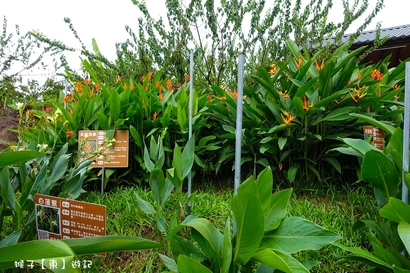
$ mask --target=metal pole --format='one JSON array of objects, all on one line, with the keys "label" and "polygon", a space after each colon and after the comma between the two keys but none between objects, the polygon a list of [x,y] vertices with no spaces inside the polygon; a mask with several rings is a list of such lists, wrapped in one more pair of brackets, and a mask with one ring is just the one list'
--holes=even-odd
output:
[{"label": "metal pole", "polygon": [[234,188],[234,195],[237,195],[237,190],[240,184],[241,164],[241,156],[242,134],[242,127],[243,105],[243,84],[244,62],[244,55],[240,55],[238,59],[238,79],[237,102],[236,125],[236,135],[235,158],[235,165]]},{"label": "metal pole", "polygon": [[102,167],[102,172],[101,176],[102,174],[101,183],[101,194],[104,194],[104,189],[105,173],[105,169],[106,168]]},{"label": "metal pole", "polygon": [[[242,134],[242,126],[243,104],[243,85],[244,63],[244,55],[240,55],[238,59],[238,79],[237,102],[236,125],[236,129],[235,133],[236,137],[235,150],[235,163],[234,186],[234,195],[237,195],[237,190],[240,184],[241,170],[241,156]],[[236,235],[237,228],[236,226],[236,222],[234,219],[233,228],[233,234]]]},{"label": "metal pole", "polygon": [[[190,80],[190,85],[189,104],[189,139],[191,139],[192,135],[192,129],[193,119],[192,115],[193,109],[193,76],[194,72],[193,65],[193,53],[191,53],[190,56],[190,72],[189,76]],[[192,193],[192,181],[191,170],[188,175],[188,199],[191,195]],[[189,201],[188,204],[188,215],[192,214],[191,213],[191,201]]]},{"label": "metal pole", "polygon": [[406,62],[405,83],[405,98],[404,121],[404,125],[403,148],[403,161],[402,184],[402,201],[408,204],[409,194],[408,189],[404,180],[404,173],[409,171],[409,147],[410,113],[410,62]]}]

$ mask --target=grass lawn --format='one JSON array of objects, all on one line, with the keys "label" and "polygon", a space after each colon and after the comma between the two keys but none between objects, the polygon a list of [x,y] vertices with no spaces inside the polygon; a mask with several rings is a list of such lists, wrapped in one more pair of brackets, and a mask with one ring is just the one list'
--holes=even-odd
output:
[{"label": "grass lawn", "polygon": [[[364,231],[353,232],[352,227],[355,222],[360,219],[374,220],[381,219],[378,215],[378,209],[370,188],[366,186],[354,186],[356,187],[331,188],[314,191],[301,191],[294,194],[289,209],[289,216],[300,216],[339,234],[342,238],[339,242],[349,246],[357,246],[368,247]],[[151,227],[154,223],[139,212],[135,195],[136,193],[144,199],[152,201],[151,191],[136,188],[118,188],[111,192],[103,195],[93,192],[83,196],[81,200],[107,205],[107,227],[108,235],[116,235],[137,236],[149,239],[156,240],[155,230]],[[109,254],[105,257],[87,257],[93,260],[93,272],[161,272],[166,269],[160,262],[155,250],[148,250],[139,252],[126,252]],[[217,189],[209,188],[197,191],[192,200],[192,214],[209,219],[222,231],[226,218],[230,215],[229,202],[232,196],[232,189]],[[299,253],[294,256],[299,260],[320,261],[319,265],[313,268],[310,272],[367,272],[367,268],[360,264],[341,260],[340,256],[348,254],[333,246],[328,246],[318,251],[308,251]],[[170,199],[169,206],[169,216],[175,210],[173,206],[178,205]]]}]

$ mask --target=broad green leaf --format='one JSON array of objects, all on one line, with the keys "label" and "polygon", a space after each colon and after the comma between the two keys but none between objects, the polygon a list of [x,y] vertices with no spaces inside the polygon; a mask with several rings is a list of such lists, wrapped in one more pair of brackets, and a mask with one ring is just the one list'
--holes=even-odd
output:
[{"label": "broad green leaf", "polygon": [[286,144],[287,140],[287,138],[284,138],[280,137],[278,140],[278,145],[280,150],[284,150],[283,149]]},{"label": "broad green leaf", "polygon": [[369,116],[364,115],[362,114],[352,113],[350,115],[366,122],[371,125],[375,126],[390,134],[391,135],[393,134],[396,128],[385,123],[386,122],[380,121],[379,121]]},{"label": "broad green leaf", "polygon": [[17,210],[15,194],[12,186],[10,178],[9,170],[6,166],[0,173],[0,182],[1,196],[6,205],[10,207],[17,214]]},{"label": "broad green leaf", "polygon": [[392,268],[393,270],[392,265],[389,264],[378,258],[368,251],[358,247],[349,247],[338,243],[334,243],[332,244],[346,251],[351,252],[351,253],[356,256],[348,257],[343,257],[344,259],[349,258],[353,260],[358,260],[364,262],[365,262],[371,265],[380,267],[387,270],[389,272]]},{"label": "broad green leaf", "polygon": [[335,157],[324,157],[322,158],[325,162],[326,161],[332,165],[340,174],[341,172],[341,167],[339,163]]},{"label": "broad green leaf", "polygon": [[58,268],[53,270],[55,272],[62,273],[67,271],[62,269],[62,263],[64,258],[67,268],[71,268],[71,272],[80,272],[80,270],[68,267],[74,259],[75,255],[72,249],[67,244],[62,241],[56,240],[40,240],[36,241],[32,241],[6,246],[0,247],[0,269],[15,268],[15,261],[30,261],[32,260],[41,264],[42,260],[45,266],[47,266],[52,258],[59,264]]},{"label": "broad green leaf", "polygon": [[379,151],[369,150],[365,155],[363,160],[361,169],[362,173],[362,179],[367,182],[369,182],[375,187],[382,191],[383,195],[387,197],[387,198],[396,196],[399,190],[400,180],[400,174],[397,169],[394,163],[382,153],[378,152]]},{"label": "broad green leaf", "polygon": [[163,203],[161,198],[164,190],[165,184],[165,179],[162,170],[158,168],[156,168],[151,171],[150,178],[150,183],[155,200],[157,204],[158,205],[162,206]]},{"label": "broad green leaf", "polygon": [[186,144],[182,153],[183,165],[183,176],[179,178],[184,179],[185,179],[191,170],[193,165],[194,160],[195,140],[194,134],[188,141]]},{"label": "broad green leaf", "polygon": [[178,269],[179,273],[212,273],[212,271],[207,268],[196,260],[184,255],[180,255],[178,258]]},{"label": "broad green leaf", "polygon": [[154,168],[155,167],[153,162],[152,162],[150,157],[149,154],[148,149],[144,143],[144,162],[146,167],[148,171],[148,172],[152,172]]},{"label": "broad green leaf", "polygon": [[232,257],[232,248],[231,233],[231,229],[230,218],[228,217],[227,221],[226,219],[224,234],[224,239],[222,249],[222,264],[221,268],[220,273],[228,273],[231,265]]},{"label": "broad green leaf", "polygon": [[394,198],[390,198],[388,204],[381,208],[379,212],[381,216],[390,220],[396,223],[399,223],[403,221],[410,223],[410,205],[398,199]]},{"label": "broad green leaf", "polygon": [[231,200],[231,208],[234,214],[237,228],[236,243],[233,254],[233,260],[235,264],[246,264],[258,248],[264,233],[264,212],[256,184],[253,179],[249,179],[239,186],[237,195]]},{"label": "broad green leaf", "polygon": [[12,152],[6,152],[0,153],[0,168],[11,165],[16,164],[21,162],[25,162],[39,157],[44,155],[44,153],[42,153],[35,151],[14,151]]},{"label": "broad green leaf", "polygon": [[52,184],[56,182],[57,180],[61,179],[67,170],[68,166],[68,163],[70,156],[71,155],[65,154],[61,156],[60,156],[57,161],[55,166],[52,171],[51,175],[48,177],[47,182],[48,183]]},{"label": "broad green leaf", "polygon": [[163,255],[159,253],[158,254],[158,255],[161,260],[168,269],[175,273],[178,273],[178,270],[177,265],[174,259],[170,258],[167,256]]},{"label": "broad green leaf", "polygon": [[283,219],[280,225],[277,229],[266,234],[263,239],[261,245],[263,247],[275,249],[288,253],[293,253],[304,250],[317,250],[324,246],[334,242],[340,238],[338,235],[315,224],[302,218],[296,217],[289,217]]},{"label": "broad green leaf", "polygon": [[163,246],[156,242],[143,238],[123,236],[99,236],[95,237],[90,237],[74,239],[66,239],[60,240],[65,243],[73,250],[76,255],[86,255],[111,252],[130,251],[155,248],[160,248]]},{"label": "broad green leaf", "polygon": [[352,106],[350,107],[345,107],[337,109],[331,112],[327,115],[326,116],[316,120],[311,124],[314,126],[321,122],[326,121],[340,121],[345,120],[351,117],[349,114],[357,110],[357,107]]},{"label": "broad green leaf", "polygon": [[287,175],[289,182],[293,182],[295,180],[297,172],[299,168],[294,166],[293,166],[289,168]]},{"label": "broad green leaf", "polygon": [[222,248],[224,241],[224,237],[219,231],[209,220],[202,218],[196,218],[184,224],[187,226],[189,226],[193,228],[199,232],[208,242],[214,251],[221,257],[222,255]]},{"label": "broad green leaf", "polygon": [[397,267],[398,266],[393,265],[393,267],[394,273],[410,273],[410,270]]},{"label": "broad green leaf", "polygon": [[271,196],[271,200],[270,209],[268,214],[265,218],[265,223],[264,227],[265,231],[269,231],[277,228],[279,225],[282,219],[286,217],[287,213],[287,207],[290,201],[290,200],[292,193],[292,189],[287,189],[275,193]]},{"label": "broad green leaf", "polygon": [[140,196],[136,193],[135,193],[137,200],[139,208],[145,213],[148,214],[154,215],[156,212],[153,206],[148,202],[139,197]]},{"label": "broad green leaf", "polygon": [[142,149],[143,148],[143,144],[142,139],[136,128],[133,126],[131,124],[129,129],[131,134],[134,139],[136,144]]},{"label": "broad green leaf", "polygon": [[256,181],[255,181],[258,191],[264,212],[264,216],[266,217],[270,210],[271,202],[271,197],[273,185],[272,169],[271,171],[270,165],[269,167],[265,168],[258,176]]},{"label": "broad green leaf", "polygon": [[278,250],[265,248],[265,249],[260,250],[253,255],[252,259],[256,261],[282,271],[288,273],[305,273],[309,272],[300,262],[288,254]]},{"label": "broad green leaf", "polygon": [[361,155],[364,156],[368,151],[373,150],[378,152],[382,154],[382,152],[364,140],[360,139],[344,138],[337,138],[342,141],[348,145],[354,150]]},{"label": "broad green leaf", "polygon": [[108,118],[105,113],[100,112],[99,112],[95,113],[95,114],[97,118],[99,123],[100,129],[105,130],[111,129],[110,128]]},{"label": "broad green leaf", "polygon": [[173,256],[175,261],[180,254],[192,257],[202,262],[205,258],[204,254],[201,251],[195,244],[187,239],[181,237],[173,234],[169,237],[169,240]]},{"label": "broad green leaf", "polygon": [[398,232],[401,239],[407,251],[407,253],[410,253],[410,226],[409,222],[407,222],[403,221],[399,223],[398,228]]},{"label": "broad green leaf", "polygon": [[[0,242],[0,247],[6,246],[8,245],[12,245],[17,243],[21,235],[21,229],[20,229],[16,231],[15,231],[11,234],[6,237],[2,240]],[[0,214],[1,216],[1,212]]]}]

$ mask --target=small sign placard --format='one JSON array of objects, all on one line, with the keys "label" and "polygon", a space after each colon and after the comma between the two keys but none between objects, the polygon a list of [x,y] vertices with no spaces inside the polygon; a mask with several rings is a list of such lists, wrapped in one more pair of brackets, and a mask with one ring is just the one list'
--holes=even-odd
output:
[{"label": "small sign placard", "polygon": [[[101,155],[98,157],[93,157],[89,155],[93,153],[103,147],[106,140],[106,131],[102,130],[82,130],[78,132],[79,152],[80,158],[85,158],[90,159],[95,161],[89,166],[91,167],[100,168],[105,167],[105,168],[128,167],[129,136],[129,132],[126,130],[117,130],[114,135],[115,141],[111,149],[103,149],[102,153],[106,156]],[[85,139],[84,147],[80,147]]]},{"label": "small sign placard", "polygon": [[384,150],[383,144],[384,140],[384,131],[376,127],[372,126],[363,126],[364,135],[364,139],[369,143],[380,150]]},{"label": "small sign placard", "polygon": [[61,239],[78,238],[98,236],[106,236],[106,207],[103,205],[95,204],[73,200],[40,194],[35,194],[35,202],[36,224],[38,239]]}]

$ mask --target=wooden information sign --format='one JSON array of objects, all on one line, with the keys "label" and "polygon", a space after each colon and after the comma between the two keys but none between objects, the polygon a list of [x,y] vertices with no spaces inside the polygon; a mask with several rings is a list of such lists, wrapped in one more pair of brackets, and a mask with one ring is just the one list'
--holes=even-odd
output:
[{"label": "wooden information sign", "polygon": [[35,202],[36,224],[38,239],[62,239],[77,238],[97,236],[106,236],[106,207],[102,205],[89,203],[46,195],[39,194],[35,194]]},{"label": "wooden information sign", "polygon": [[[115,141],[111,149],[105,149],[104,144],[106,140],[106,131],[102,130],[81,130],[78,135],[79,149],[79,154],[81,158],[85,158],[90,159],[96,161],[89,166],[99,168],[103,167],[107,168],[128,167],[129,139],[129,132],[126,130],[117,130],[114,135]],[[103,147],[102,153],[107,156],[100,155],[98,158],[94,157],[90,157],[89,155],[98,150]],[[83,148],[81,146],[84,140],[86,141]]]},{"label": "wooden information sign", "polygon": [[369,143],[375,145],[373,146],[379,149],[379,150],[383,150],[384,149],[383,145],[384,139],[384,131],[376,127],[372,126],[365,126],[363,127],[364,135],[364,139]]}]

